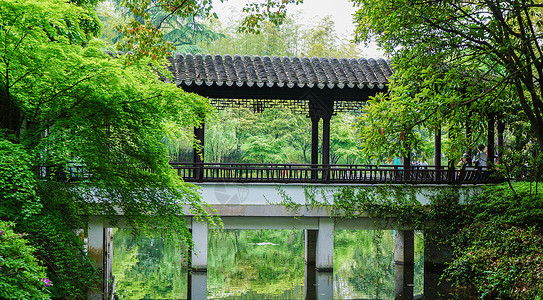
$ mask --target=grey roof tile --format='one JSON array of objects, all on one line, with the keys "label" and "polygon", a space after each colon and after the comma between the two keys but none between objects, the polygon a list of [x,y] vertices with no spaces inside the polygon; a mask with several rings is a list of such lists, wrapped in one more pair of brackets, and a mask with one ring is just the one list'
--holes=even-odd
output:
[{"label": "grey roof tile", "polygon": [[169,58],[171,65],[167,67],[174,74],[175,82],[179,85],[203,84],[220,86],[225,83],[229,86],[233,85],[242,86],[272,87],[273,85],[292,87],[296,86],[303,87],[331,88],[336,87],[360,88],[377,86],[380,90],[387,85],[393,70],[388,62],[383,59],[376,59],[315,58],[281,57],[257,56],[223,55],[210,55],[193,54],[179,55]]}]

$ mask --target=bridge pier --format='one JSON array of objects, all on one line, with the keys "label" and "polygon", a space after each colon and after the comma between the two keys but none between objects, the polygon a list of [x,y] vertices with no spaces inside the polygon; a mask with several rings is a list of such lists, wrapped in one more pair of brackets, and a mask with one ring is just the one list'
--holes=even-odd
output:
[{"label": "bridge pier", "polygon": [[194,217],[192,220],[192,237],[194,245],[194,249],[191,254],[191,267],[193,271],[202,272],[207,272],[207,261],[208,239],[208,227],[207,222],[203,221],[197,221]]},{"label": "bridge pier", "polygon": [[320,217],[319,220],[317,236],[316,245],[316,257],[315,266],[317,271],[322,272],[332,272],[333,270],[334,239],[334,219],[327,217]]},{"label": "bridge pier", "polygon": [[395,300],[412,300],[414,292],[414,230],[395,230],[395,247],[394,251],[395,269],[394,278],[395,276]]},{"label": "bridge pier", "polygon": [[424,247],[424,294],[426,299],[447,299],[448,294],[452,288],[450,284],[446,281],[440,281],[440,278],[446,267],[446,263],[452,261],[452,253],[450,249],[444,248],[444,246],[439,246],[432,242],[430,238],[426,237]]},{"label": "bridge pier", "polygon": [[100,273],[101,281],[95,286],[90,288],[88,298],[94,300],[101,300],[104,295],[108,295],[112,292],[114,281],[113,283],[112,266],[113,256],[112,233],[112,228],[106,227],[102,218],[98,217],[91,217],[88,224],[87,233],[87,246],[88,256],[96,270]]},{"label": "bridge pier", "polygon": [[310,229],[305,230],[305,291],[306,299],[332,299],[333,295],[333,263],[334,241],[334,219],[327,217],[320,217],[318,221],[318,230]]},{"label": "bridge pier", "polygon": [[188,299],[207,299],[207,265],[208,261],[207,257],[208,243],[208,225],[206,221],[199,221],[192,217],[191,227],[192,237],[194,245],[194,248],[191,252],[191,267],[188,271],[187,294]]},{"label": "bridge pier", "polygon": [[[276,203],[281,200],[280,196],[272,196],[277,193],[273,185],[252,185],[249,190],[245,184],[203,184],[203,198],[213,205],[223,222],[225,229],[249,230],[258,229],[288,229],[305,230],[305,288],[306,299],[331,299],[333,290],[334,236],[335,230],[356,230],[393,229],[393,223],[386,219],[363,217],[348,219],[330,217],[328,209],[302,206],[294,210],[280,205],[270,205],[269,202]],[[187,224],[191,228],[194,245],[194,251],[190,255],[191,259],[188,296],[192,299],[203,299],[207,293],[208,239],[208,223],[197,221],[197,217],[186,216]],[[414,232],[410,230],[398,230],[395,237],[395,291],[396,299],[413,299],[414,267]],[[112,254],[107,250],[108,230],[112,226],[100,217],[90,217],[88,228],[88,255],[96,268],[102,272],[103,282],[89,293],[89,299],[101,299],[108,294],[107,286],[110,277],[106,277],[107,259]],[[445,250],[440,249],[429,243],[431,237],[425,236],[425,257],[424,294],[430,299],[434,299],[433,295],[444,295],[448,290],[441,286],[436,290],[437,281],[445,262],[451,259]],[[302,185],[289,184],[282,187],[294,199],[303,199],[305,191]],[[239,199],[239,204],[223,204],[225,195]],[[427,194],[421,192],[416,199],[422,204],[428,203]],[[480,187],[470,187],[465,193],[476,192]],[[324,193],[315,193],[316,197],[325,197]],[[120,222],[114,226],[125,227],[124,223]],[[271,195],[265,199],[262,195]]]},{"label": "bridge pier", "polygon": [[87,243],[87,251],[89,258],[96,270],[102,274],[102,280],[94,287],[89,291],[89,300],[102,300],[102,296],[105,292],[104,287],[103,273],[104,269],[104,224],[102,218],[95,217],[91,217],[88,224]]}]

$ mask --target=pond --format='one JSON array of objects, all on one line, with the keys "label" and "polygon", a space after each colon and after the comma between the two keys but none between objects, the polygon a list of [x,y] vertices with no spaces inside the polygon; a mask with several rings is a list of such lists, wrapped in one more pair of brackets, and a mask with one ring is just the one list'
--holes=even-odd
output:
[{"label": "pond", "polygon": [[[207,299],[304,299],[305,293],[304,230],[225,230],[217,234],[209,234],[207,285]],[[116,289],[120,299],[187,299],[187,270],[183,254],[186,250],[171,245],[158,236],[134,236],[127,230],[116,229],[113,238],[114,255],[113,272],[116,279]],[[392,230],[361,230],[357,231],[337,230],[334,237],[334,271],[330,276],[333,280],[333,299],[394,299],[394,235]],[[415,296],[423,293],[423,246],[422,235],[415,233]]]}]

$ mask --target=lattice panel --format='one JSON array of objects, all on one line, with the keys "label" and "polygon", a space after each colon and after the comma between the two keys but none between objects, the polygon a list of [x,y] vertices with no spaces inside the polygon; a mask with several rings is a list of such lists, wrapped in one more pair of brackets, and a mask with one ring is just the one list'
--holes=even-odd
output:
[{"label": "lattice panel", "polygon": [[349,112],[360,113],[363,111],[363,107],[368,103],[364,101],[335,101],[334,104],[334,113],[341,112]]},{"label": "lattice panel", "polygon": [[[273,107],[280,107],[290,109],[293,113],[308,114],[309,110],[309,100],[280,100],[258,99],[210,99],[211,104],[219,110],[223,110],[227,108],[243,108],[248,109],[254,112],[260,112]],[[362,101],[334,101],[334,114],[340,112],[350,112],[361,113],[366,102]]]},{"label": "lattice panel", "polygon": [[309,100],[280,100],[258,99],[211,99],[211,104],[219,110],[223,110],[226,108],[244,108],[249,109],[255,112],[261,112],[269,108],[276,107],[280,107],[289,109],[293,112],[303,114],[309,111]]}]

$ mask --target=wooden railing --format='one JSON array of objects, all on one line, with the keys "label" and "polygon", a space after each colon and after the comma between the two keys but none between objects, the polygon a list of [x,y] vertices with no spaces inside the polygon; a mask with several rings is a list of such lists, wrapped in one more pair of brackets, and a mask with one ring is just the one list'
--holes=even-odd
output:
[{"label": "wooden railing", "polygon": [[275,183],[340,183],[363,184],[380,184],[384,183],[397,184],[407,183],[412,184],[476,184],[502,182],[500,178],[494,175],[492,171],[472,168],[459,171],[454,169],[438,168],[433,166],[413,167],[384,165],[380,166],[368,165],[322,165],[300,164],[262,164],[240,163],[187,163],[171,162],[171,166],[176,170],[179,176],[188,182],[232,182]]}]

